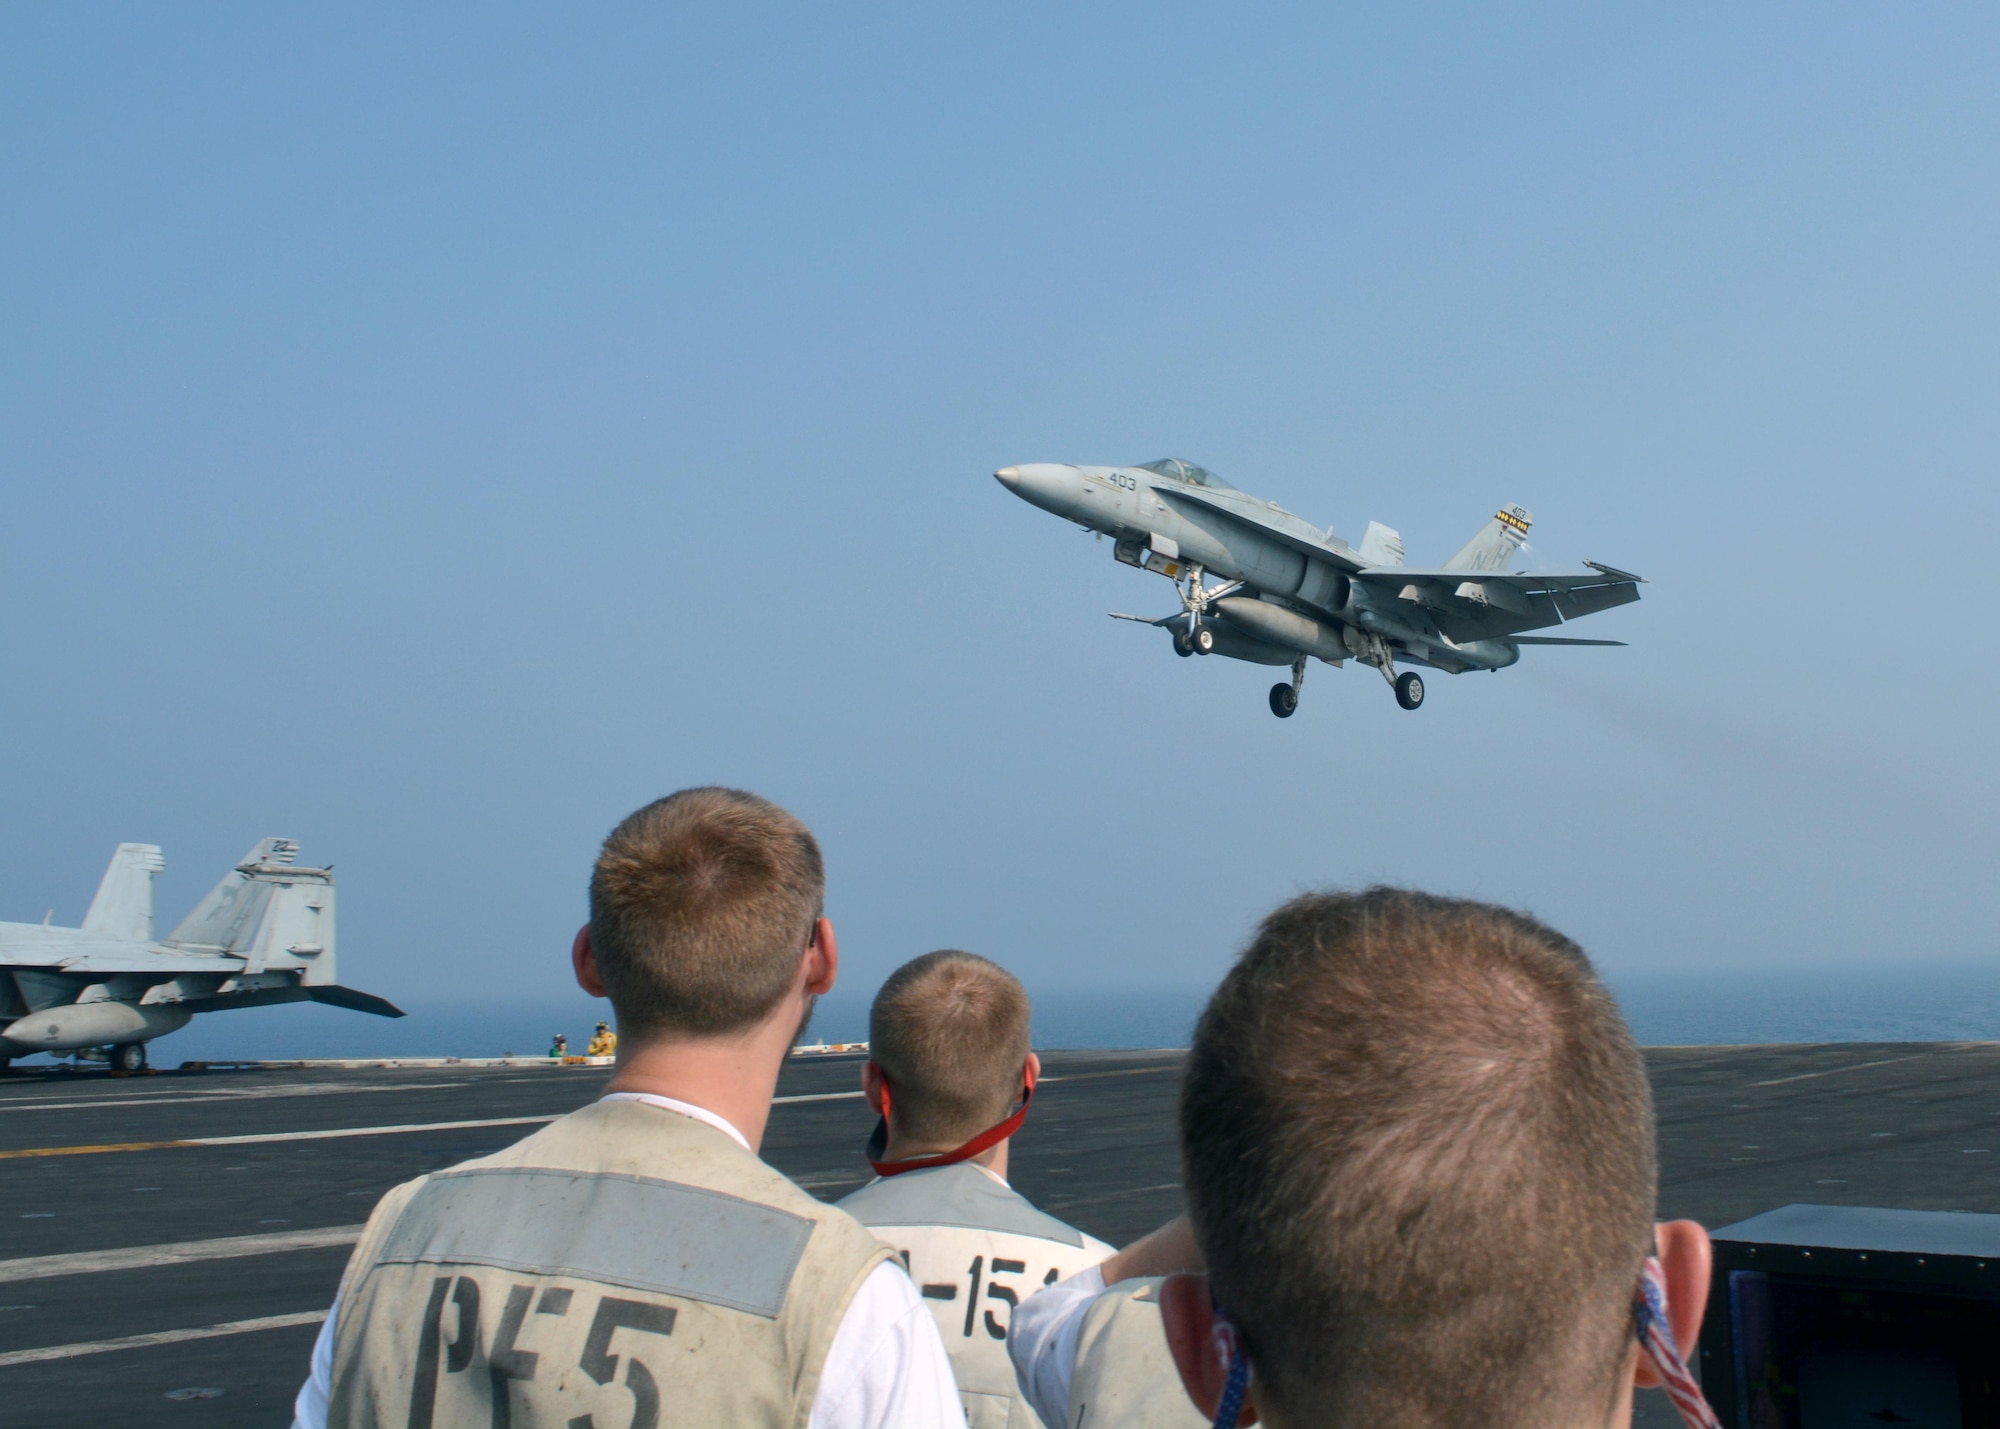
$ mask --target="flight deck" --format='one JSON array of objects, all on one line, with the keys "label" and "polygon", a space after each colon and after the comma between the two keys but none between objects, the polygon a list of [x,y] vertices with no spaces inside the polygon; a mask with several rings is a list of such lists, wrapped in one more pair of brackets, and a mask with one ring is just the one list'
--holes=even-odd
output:
[{"label": "flight deck", "polygon": [[[378,1196],[396,1182],[498,1149],[597,1096],[611,1073],[596,1067],[454,1065],[352,1069],[271,1066],[130,1076],[25,1070],[0,1078],[0,1426],[282,1426],[354,1236]],[[1850,1044],[1649,1050],[1659,1110],[1664,1214],[1718,1226],[1795,1202],[2000,1213],[2000,1044]],[[1179,1052],[1050,1052],[1032,1115],[1013,1148],[1013,1183],[1043,1208],[1110,1242],[1125,1243],[1181,1209],[1174,1122]],[[837,1199],[869,1176],[861,1151],[873,1121],[857,1090],[859,1055],[795,1058],[785,1069],[763,1150],[767,1160],[823,1199]],[[1663,1404],[1647,1402],[1635,1423],[1673,1423]]]}]

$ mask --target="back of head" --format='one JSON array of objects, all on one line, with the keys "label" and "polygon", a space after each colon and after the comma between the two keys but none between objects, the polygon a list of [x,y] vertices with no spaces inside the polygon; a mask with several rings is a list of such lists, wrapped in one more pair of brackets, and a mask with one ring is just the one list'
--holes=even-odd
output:
[{"label": "back of head", "polygon": [[1021,1092],[1023,1071],[1030,1049],[1030,1004],[1023,987],[1011,973],[985,958],[964,951],[941,950],[914,959],[894,972],[877,993],[870,1015],[870,1056],[887,1077],[897,1135],[928,1142],[960,1144],[1003,1119]]},{"label": "back of head", "polygon": [[1632,1295],[1650,1242],[1657,1178],[1650,1093],[1640,1055],[1614,1004],[1577,946],[1529,917],[1488,905],[1380,888],[1300,897],[1272,914],[1215,994],[1196,1031],[1180,1111],[1189,1206],[1217,1302],[1243,1332],[1263,1401],[1287,1424],[1542,1426],[1603,1420],[1632,1340]]},{"label": "back of head", "polygon": [[590,881],[590,933],[599,971],[626,1035],[641,1038],[661,1032],[716,1035],[745,1030],[768,1016],[788,992],[823,906],[824,874],[820,851],[810,832],[788,812],[753,794],[722,788],[693,788],[657,801],[628,816],[606,839]]}]

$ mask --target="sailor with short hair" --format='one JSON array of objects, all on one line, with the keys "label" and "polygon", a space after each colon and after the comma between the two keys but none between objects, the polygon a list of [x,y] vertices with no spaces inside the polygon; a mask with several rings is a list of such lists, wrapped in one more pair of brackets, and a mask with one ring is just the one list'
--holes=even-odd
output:
[{"label": "sailor with short hair", "polygon": [[1688,1429],[1719,1429],[1688,1366],[1709,1296],[1710,1241],[1696,1222],[1655,1223],[1658,1176],[1653,1103],[1642,1053],[1582,948],[1551,928],[1510,909],[1393,888],[1304,894],[1272,912],[1214,994],[1195,1029],[1178,1114],[1189,1214],[1020,1307],[1008,1345],[1028,1395],[1068,1429],[1157,1429],[1173,1419],[1227,1429],[1253,1422],[1275,1429],[1394,1426],[1398,1429],[1628,1429],[1637,1386],[1660,1386]]},{"label": "sailor with short hair", "polygon": [[938,1331],[900,1262],[857,1221],[797,1187],[757,1157],[779,1072],[817,997],[833,986],[839,956],[823,907],[823,867],[817,843],[795,818],[760,798],[728,789],[691,789],[633,813],[607,838],[590,883],[590,918],[571,949],[577,983],[612,1002],[626,1036],[608,1094],[507,1149],[394,1188],[375,1209],[352,1256],[296,1406],[297,1429],[415,1429],[476,1424],[536,1429],[684,1424],[806,1429],[961,1429],[963,1418]]},{"label": "sailor with short hair", "polygon": [[918,957],[890,975],[870,1010],[870,1060],[863,1069],[864,1092],[881,1120],[867,1154],[879,1176],[837,1204],[895,1248],[936,1316],[971,1429],[1040,1429],[1042,1422],[1021,1395],[1005,1344],[1012,1309],[1033,1293],[1102,1261],[1114,1248],[1036,1209],[1006,1181],[1009,1141],[1024,1119],[1041,1067],[1030,1046],[1030,1001],[1018,980],[993,962],[965,951],[945,950]]}]

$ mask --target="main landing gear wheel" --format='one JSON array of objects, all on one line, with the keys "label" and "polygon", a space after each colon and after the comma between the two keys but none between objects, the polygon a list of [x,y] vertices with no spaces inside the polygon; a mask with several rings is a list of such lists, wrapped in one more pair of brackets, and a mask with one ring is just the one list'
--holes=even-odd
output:
[{"label": "main landing gear wheel", "polygon": [[1176,654],[1182,657],[1191,657],[1194,653],[1194,648],[1186,632],[1177,630],[1172,633],[1172,643]]},{"label": "main landing gear wheel", "polygon": [[109,1063],[113,1072],[136,1073],[146,1069],[147,1059],[145,1046],[141,1043],[118,1044],[110,1049]]},{"label": "main landing gear wheel", "polygon": [[1404,710],[1414,710],[1420,707],[1424,699],[1424,684],[1419,674],[1413,671],[1406,671],[1397,677],[1394,686],[1397,702]]},{"label": "main landing gear wheel", "polygon": [[1296,711],[1298,704],[1298,694],[1291,684],[1281,682],[1272,686],[1269,695],[1269,703],[1272,714],[1280,718],[1288,718]]},{"label": "main landing gear wheel", "polygon": [[1193,648],[1198,654],[1207,655],[1212,653],[1215,647],[1215,634],[1208,626],[1197,626],[1190,637]]}]

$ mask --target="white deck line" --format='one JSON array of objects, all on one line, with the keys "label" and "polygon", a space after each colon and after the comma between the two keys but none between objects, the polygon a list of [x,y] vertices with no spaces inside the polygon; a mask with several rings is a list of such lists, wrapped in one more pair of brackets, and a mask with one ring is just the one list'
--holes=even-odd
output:
[{"label": "white deck line", "polygon": [[320,1323],[327,1318],[328,1309],[310,1311],[229,1322],[197,1328],[156,1332],[110,1339],[0,1353],[0,1368],[140,1348]]},{"label": "white deck line", "polygon": [[15,1282],[225,1259],[352,1244],[359,1238],[363,1225],[338,1226],[111,1249],[0,1260],[0,1283]]}]

